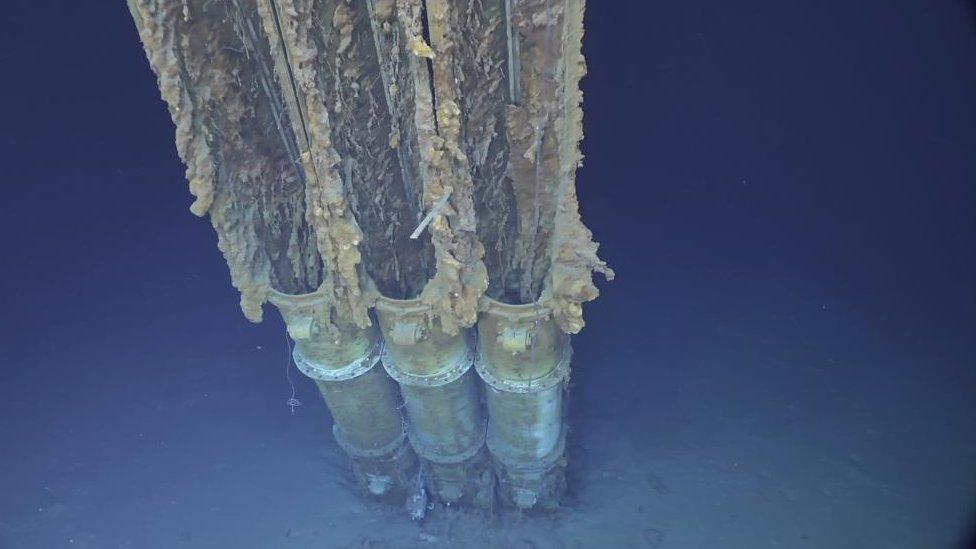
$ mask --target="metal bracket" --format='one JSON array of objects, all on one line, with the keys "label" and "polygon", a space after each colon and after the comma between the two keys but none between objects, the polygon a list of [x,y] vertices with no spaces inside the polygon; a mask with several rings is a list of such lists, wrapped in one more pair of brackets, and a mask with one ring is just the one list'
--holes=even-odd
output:
[{"label": "metal bracket", "polygon": [[524,325],[514,325],[505,327],[497,334],[497,341],[505,351],[515,354],[521,353],[531,348],[535,335],[535,330],[531,327]]},{"label": "metal bracket", "polygon": [[302,340],[309,339],[319,332],[319,326],[315,319],[311,316],[299,316],[286,323],[286,328],[290,337],[294,340]]},{"label": "metal bracket", "polygon": [[390,338],[392,342],[398,345],[412,345],[424,340],[427,336],[427,331],[423,323],[417,320],[396,320],[393,325],[390,331]]}]

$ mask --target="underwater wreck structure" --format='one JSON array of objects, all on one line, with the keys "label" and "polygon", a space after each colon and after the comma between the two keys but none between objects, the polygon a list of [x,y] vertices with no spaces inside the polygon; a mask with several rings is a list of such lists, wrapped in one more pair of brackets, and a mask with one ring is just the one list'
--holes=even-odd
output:
[{"label": "underwater wreck structure", "polygon": [[194,215],[210,217],[246,318],[259,323],[266,302],[278,309],[294,342],[293,359],[299,370],[315,381],[331,412],[335,439],[350,457],[355,478],[366,497],[410,506],[419,500],[486,508],[496,501],[521,510],[555,509],[565,488],[566,389],[570,370],[570,336],[584,327],[581,304],[597,297],[593,271],[612,277],[579,215],[574,176],[580,163],[583,0],[128,0],[128,5],[175,126],[177,150],[186,167]]}]

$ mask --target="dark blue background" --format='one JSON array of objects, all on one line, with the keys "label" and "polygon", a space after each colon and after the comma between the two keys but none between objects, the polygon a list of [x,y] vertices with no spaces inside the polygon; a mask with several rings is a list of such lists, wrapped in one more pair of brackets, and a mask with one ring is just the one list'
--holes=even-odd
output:
[{"label": "dark blue background", "polygon": [[[601,243],[601,255],[617,271],[617,281],[601,285],[605,295],[586,308],[588,326],[577,340],[576,388],[581,409],[606,397],[639,403],[647,386],[668,388],[670,373],[698,353],[782,346],[816,355],[841,348],[863,360],[836,381],[862,389],[897,386],[883,406],[926,409],[948,387],[973,389],[976,310],[976,29],[972,7],[957,1],[864,0],[839,2],[686,0],[622,1],[590,0],[586,19],[585,164],[577,181],[585,220]],[[51,2],[16,0],[5,3],[0,47],[2,248],[0,336],[0,390],[7,435],[22,443],[30,428],[70,428],[66,415],[89,422],[152,400],[155,388],[190,376],[192,367],[218,376],[228,357],[249,356],[234,366],[252,372],[239,382],[268,387],[269,399],[252,404],[281,413],[283,347],[280,321],[272,310],[260,326],[244,321],[209,222],[192,217],[171,123],[127,10],[118,2]],[[152,379],[141,375],[152,362]]]},{"label": "dark blue background", "polygon": [[[972,327],[976,297],[973,281],[976,220],[976,43],[972,14],[962,2],[858,2],[818,6],[803,2],[682,2],[594,2],[587,13],[586,162],[578,177],[583,213],[620,278],[606,287],[607,299],[589,308],[595,316],[619,300],[666,316],[660,300],[674,298],[765,301],[765,292],[792,291],[825,303],[839,302],[877,318],[896,337],[948,337]],[[18,356],[46,352],[53,329],[70,327],[76,338],[103,338],[156,345],[187,345],[197,337],[260,338],[265,331],[245,324],[208,224],[187,214],[189,197],[173,143],[173,130],[126,9],[112,2],[14,2],[5,9],[9,23],[0,48],[4,118],[0,134],[3,177],[6,308],[3,353]],[[790,289],[766,286],[771,277]]]}]

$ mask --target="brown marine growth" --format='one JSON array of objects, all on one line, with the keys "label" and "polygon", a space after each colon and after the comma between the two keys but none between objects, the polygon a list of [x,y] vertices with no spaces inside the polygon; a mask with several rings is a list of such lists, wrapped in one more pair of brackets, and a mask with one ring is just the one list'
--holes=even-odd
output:
[{"label": "brown marine growth", "polygon": [[228,263],[233,283],[241,293],[241,305],[247,318],[258,322],[269,287],[296,294],[318,288],[323,276],[322,264],[312,230],[306,221],[305,174],[298,164],[298,147],[288,127],[290,123],[285,101],[274,75],[267,40],[254,27],[259,24],[253,11],[236,2],[200,2],[188,3],[160,0],[129,0],[129,5],[151,64],[177,129],[177,150],[187,167],[186,174],[195,199],[190,211],[199,216],[209,214],[218,237],[218,245]]},{"label": "brown marine growth", "polygon": [[[127,0],[176,128],[177,151],[185,164],[196,216],[209,214],[247,319],[261,321],[263,303],[270,298],[286,322],[300,370],[316,381],[335,419],[336,438],[351,457],[361,486],[374,497],[417,500],[420,462],[435,500],[490,506],[497,477],[504,502],[522,509],[557,507],[564,487],[565,409],[562,396],[569,373],[569,336],[583,328],[582,304],[598,296],[593,271],[612,277],[579,213],[574,177],[580,164],[583,0]],[[479,324],[478,366],[467,333]],[[402,429],[399,396],[403,396],[410,429]],[[487,391],[488,450],[481,397]],[[380,363],[381,332],[388,352]],[[380,326],[372,326],[375,306]]]}]

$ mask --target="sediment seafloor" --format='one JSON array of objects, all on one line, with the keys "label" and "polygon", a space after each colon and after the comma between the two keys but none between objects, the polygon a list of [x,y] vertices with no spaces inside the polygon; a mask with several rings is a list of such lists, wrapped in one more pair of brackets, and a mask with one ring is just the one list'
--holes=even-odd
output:
[{"label": "sediment seafloor", "polygon": [[[184,167],[175,159],[170,118],[160,103],[129,15],[120,3],[29,0],[5,6],[12,22],[0,36],[0,66],[12,76],[0,145],[8,175],[0,233],[4,235],[3,300],[0,335],[0,549],[363,548],[533,547],[540,548],[953,548],[972,524],[976,483],[976,293],[974,289],[976,102],[976,38],[963,3],[869,1],[806,4],[764,0],[747,9],[725,0],[589,3],[586,165],[580,173],[580,204],[620,276],[586,312],[587,327],[574,344],[568,496],[563,509],[545,518],[442,509],[416,524],[401,510],[363,502],[313,383],[291,371],[302,406],[290,413],[285,333],[277,317],[255,326],[243,320],[211,227],[189,216]],[[260,253],[241,256],[241,277],[269,276],[298,288],[319,283],[318,251],[296,220],[307,219],[298,201],[253,227],[261,239],[293,241],[307,261],[278,263],[272,275]],[[276,133],[255,136],[284,164],[292,153]],[[504,155],[489,146],[480,174],[498,174]],[[301,181],[275,169],[277,188],[295,189]],[[240,174],[261,174],[240,155]],[[261,109],[247,115],[265,119],[274,111]],[[210,207],[229,204],[219,192]]]}]

